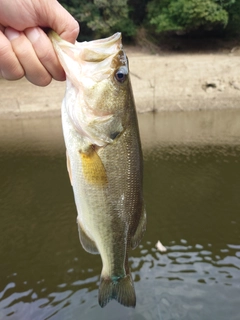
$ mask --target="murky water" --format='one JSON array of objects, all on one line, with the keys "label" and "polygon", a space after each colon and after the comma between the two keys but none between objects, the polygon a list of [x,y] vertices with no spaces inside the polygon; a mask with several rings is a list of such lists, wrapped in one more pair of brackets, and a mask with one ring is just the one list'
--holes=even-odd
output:
[{"label": "murky water", "polygon": [[[137,309],[125,308],[113,301],[103,309],[98,306],[97,295],[101,265],[100,257],[86,253],[79,243],[76,221],[76,212],[65,164],[65,152],[61,132],[60,119],[50,120],[1,121],[0,131],[0,271],[0,319],[33,320],[51,319],[64,320],[116,319],[205,320],[238,320],[240,312],[240,125],[237,120],[240,116],[240,111],[218,112],[172,113],[139,116],[144,151],[145,169],[144,189],[148,215],[148,228],[140,247],[133,251],[130,260],[137,297]],[[154,247],[159,239],[167,247],[167,253],[161,253]]]}]

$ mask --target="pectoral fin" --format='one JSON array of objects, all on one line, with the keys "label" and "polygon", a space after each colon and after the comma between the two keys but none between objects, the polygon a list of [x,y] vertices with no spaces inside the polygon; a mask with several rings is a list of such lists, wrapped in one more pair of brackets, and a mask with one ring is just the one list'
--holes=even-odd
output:
[{"label": "pectoral fin", "polygon": [[102,186],[108,183],[107,175],[106,171],[101,159],[98,154],[94,148],[94,146],[91,146],[88,150],[84,152],[80,150],[79,151],[82,162],[82,165],[84,176],[87,182],[91,184]]},{"label": "pectoral fin", "polygon": [[66,156],[67,164],[67,168],[69,176],[69,178],[72,186],[72,176],[71,169],[70,160],[67,150],[66,151]]},{"label": "pectoral fin", "polygon": [[145,207],[142,212],[141,218],[140,218],[138,226],[131,240],[131,248],[134,249],[138,246],[143,236],[146,229],[146,214]]},{"label": "pectoral fin", "polygon": [[79,234],[79,238],[83,248],[88,252],[92,254],[97,254],[99,253],[97,248],[95,242],[87,236],[84,230],[81,225],[80,221],[77,219],[78,228]]}]

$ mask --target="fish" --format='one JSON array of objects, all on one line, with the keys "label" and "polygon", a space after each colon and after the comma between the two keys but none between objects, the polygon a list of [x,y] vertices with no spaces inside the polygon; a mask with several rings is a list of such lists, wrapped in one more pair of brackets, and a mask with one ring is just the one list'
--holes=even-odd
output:
[{"label": "fish", "polygon": [[146,228],[146,213],[143,195],[143,158],[138,123],[130,77],[128,58],[123,50],[121,33],[119,32],[107,38],[72,44],[60,38],[53,30],[49,34],[59,60],[66,74],[66,90],[61,109],[63,133],[66,147],[67,168],[74,195],[77,212],[77,221],[79,237],[83,248],[91,254],[100,254],[102,262],[102,269],[99,287],[98,300],[100,307],[105,307],[113,298],[125,307],[136,307],[136,296],[128,259],[129,251],[136,248],[140,243]]}]

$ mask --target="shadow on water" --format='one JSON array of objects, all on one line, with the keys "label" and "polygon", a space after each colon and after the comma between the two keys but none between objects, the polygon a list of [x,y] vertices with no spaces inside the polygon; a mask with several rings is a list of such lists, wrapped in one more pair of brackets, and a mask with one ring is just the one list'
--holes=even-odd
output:
[{"label": "shadow on water", "polygon": [[[24,120],[7,121],[1,122],[0,155],[0,182],[1,186],[0,207],[0,319],[34,320],[51,319],[63,320],[74,319],[158,319],[239,320],[240,270],[240,178],[240,126],[238,122],[240,111],[229,111],[207,112],[201,112],[148,114],[139,116],[144,154],[145,171],[144,188],[148,217],[148,226],[146,234],[140,246],[132,252],[130,260],[137,296],[137,306],[135,310],[122,307],[114,301],[101,310],[97,302],[99,278],[101,267],[100,257],[86,253],[79,243],[76,222],[76,211],[65,165],[65,150],[62,138],[60,119]],[[166,247],[167,253],[160,253],[154,245],[160,240]]]}]

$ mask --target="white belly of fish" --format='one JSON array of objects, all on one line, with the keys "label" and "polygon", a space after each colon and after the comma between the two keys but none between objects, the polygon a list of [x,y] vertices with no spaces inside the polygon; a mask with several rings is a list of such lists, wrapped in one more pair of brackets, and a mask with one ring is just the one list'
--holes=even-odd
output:
[{"label": "white belly of fish", "polygon": [[[85,250],[91,253],[100,253],[103,264],[102,274],[111,275],[116,273],[125,276],[125,269],[124,269],[128,231],[126,223],[122,220],[122,216],[118,213],[124,210],[124,206],[123,195],[110,197],[109,189],[103,185],[95,185],[87,181],[84,175],[82,162],[79,151],[83,148],[85,143],[84,138],[80,135],[76,135],[76,130],[68,116],[65,106],[65,102],[63,100],[62,111],[62,122],[65,142],[69,159],[68,166],[69,174],[74,193],[75,201],[78,214],[77,220],[79,225],[79,233],[81,242]],[[113,233],[109,232],[113,227],[114,223],[113,218],[116,220],[115,223],[119,231],[113,237]],[[114,211],[117,207],[118,216],[114,216]],[[114,250],[114,246],[118,246],[118,251]]]}]

